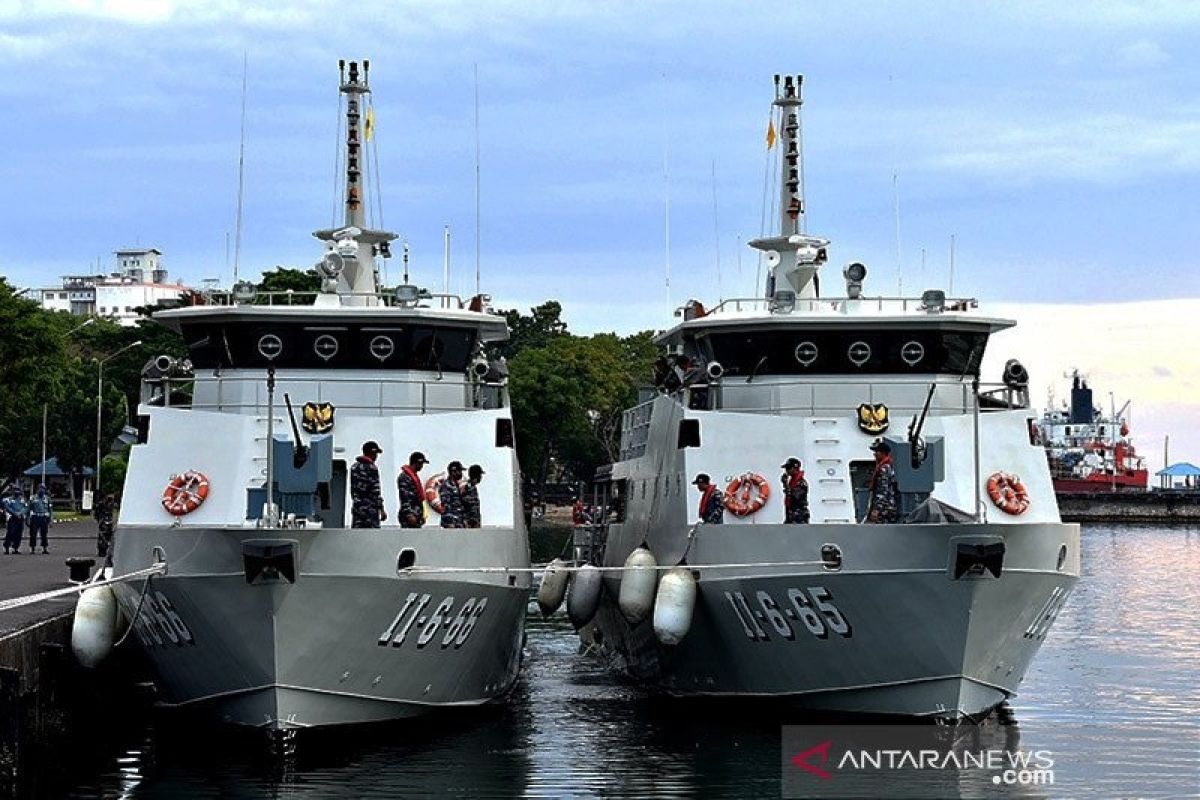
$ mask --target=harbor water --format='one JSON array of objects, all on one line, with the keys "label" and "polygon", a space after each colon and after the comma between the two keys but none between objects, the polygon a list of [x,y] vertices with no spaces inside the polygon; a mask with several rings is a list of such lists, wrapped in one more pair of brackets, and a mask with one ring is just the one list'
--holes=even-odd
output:
[{"label": "harbor water", "polygon": [[[86,721],[87,731],[77,731],[69,752],[59,751],[26,768],[20,791],[24,796],[165,797],[630,796],[772,797],[781,792],[781,726],[814,723],[814,718],[778,712],[767,703],[679,703],[650,698],[612,676],[597,660],[579,656],[577,640],[564,616],[541,621],[531,603],[524,673],[508,705],[342,735],[301,739],[295,759],[270,759],[257,739],[233,736],[223,729],[197,728],[168,717],[134,711]],[[1027,675],[1020,695],[986,724],[1009,741],[1053,755],[1053,785],[1017,788],[997,787],[985,775],[947,774],[938,796],[1176,797],[1200,794],[1200,689],[1200,528],[1088,525],[1083,529],[1083,577]]]}]

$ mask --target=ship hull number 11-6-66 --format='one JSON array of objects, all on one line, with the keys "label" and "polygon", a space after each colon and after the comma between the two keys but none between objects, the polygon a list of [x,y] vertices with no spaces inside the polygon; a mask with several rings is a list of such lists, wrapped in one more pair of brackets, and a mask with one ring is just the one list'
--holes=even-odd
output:
[{"label": "ship hull number 11-6-66", "polygon": [[767,591],[757,590],[750,599],[742,592],[724,592],[725,597],[748,638],[756,642],[770,641],[772,637],[795,641],[797,632],[806,632],[819,639],[828,639],[831,633],[847,638],[852,637],[852,628],[848,620],[837,607],[830,592],[823,586],[811,586],[803,590],[794,588],[787,589],[785,603],[781,605]]},{"label": "ship hull number 11-6-66", "polygon": [[446,597],[429,612],[424,613],[433,597],[429,594],[419,594],[414,592],[409,594],[399,612],[377,640],[380,646],[400,647],[410,635],[415,636],[417,649],[422,649],[435,641],[443,648],[452,647],[456,649],[462,647],[475,628],[488,603],[487,598],[468,597],[458,611],[454,613],[455,597]]}]

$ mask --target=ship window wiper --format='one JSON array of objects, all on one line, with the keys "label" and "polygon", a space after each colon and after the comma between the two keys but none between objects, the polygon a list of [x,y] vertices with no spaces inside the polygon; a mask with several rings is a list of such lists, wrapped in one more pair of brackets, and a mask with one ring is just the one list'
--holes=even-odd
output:
[{"label": "ship window wiper", "polygon": [[747,377],[746,382],[747,384],[751,383],[756,376],[758,372],[768,361],[768,356],[765,355],[760,358],[751,371],[751,374]]}]

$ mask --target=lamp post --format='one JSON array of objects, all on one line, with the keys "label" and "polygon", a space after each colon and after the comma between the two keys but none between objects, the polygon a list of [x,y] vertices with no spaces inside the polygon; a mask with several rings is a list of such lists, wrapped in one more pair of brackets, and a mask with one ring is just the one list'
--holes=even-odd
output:
[{"label": "lamp post", "polygon": [[[41,485],[46,485],[47,439],[47,428],[48,404],[44,402],[43,408],[42,430]],[[83,328],[95,323],[95,317],[89,317],[86,321],[70,330],[64,334],[64,338],[72,335]],[[72,482],[74,478],[69,478]]]},{"label": "lamp post", "polygon": [[98,380],[96,414],[96,459],[94,491],[98,495],[100,487],[102,447],[102,407],[103,373],[104,364],[125,352],[142,344],[142,340],[137,340],[102,359],[98,359]]}]

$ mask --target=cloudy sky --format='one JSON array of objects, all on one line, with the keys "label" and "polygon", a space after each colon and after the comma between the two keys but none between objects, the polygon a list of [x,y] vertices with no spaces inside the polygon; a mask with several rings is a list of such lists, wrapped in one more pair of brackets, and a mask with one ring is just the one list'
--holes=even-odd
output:
[{"label": "cloudy sky", "polygon": [[[0,92],[5,108],[0,274],[23,287],[110,265],[113,248],[156,245],[177,277],[231,279],[225,244],[234,231],[243,56],[249,61],[242,274],[280,265],[309,266],[320,252],[309,232],[332,221],[338,58],[371,58],[384,224],[409,240],[417,282],[440,284],[444,224],[454,236],[452,288],[468,293],[474,287],[474,71],[479,77],[483,286],[503,308],[560,298],[572,329],[629,331],[668,325],[670,308],[687,299],[753,295],[757,261],[740,243],[761,232],[767,116],[774,72],[805,73],[804,135],[810,231],[832,238],[831,268],[859,259],[870,267],[869,294],[948,285],[951,235],[957,243],[953,293],[976,296],[1026,324],[994,340],[994,358],[1018,355],[1033,367],[1039,397],[1072,366],[1089,373],[1100,396],[1132,399],[1137,439],[1160,467],[1163,435],[1172,433],[1172,457],[1199,460],[1193,324],[1200,313],[1196,198],[1200,195],[1200,4],[1189,2],[758,3],[678,2],[267,2],[139,0],[0,0]],[[665,211],[669,196],[670,280],[668,288]]]}]

